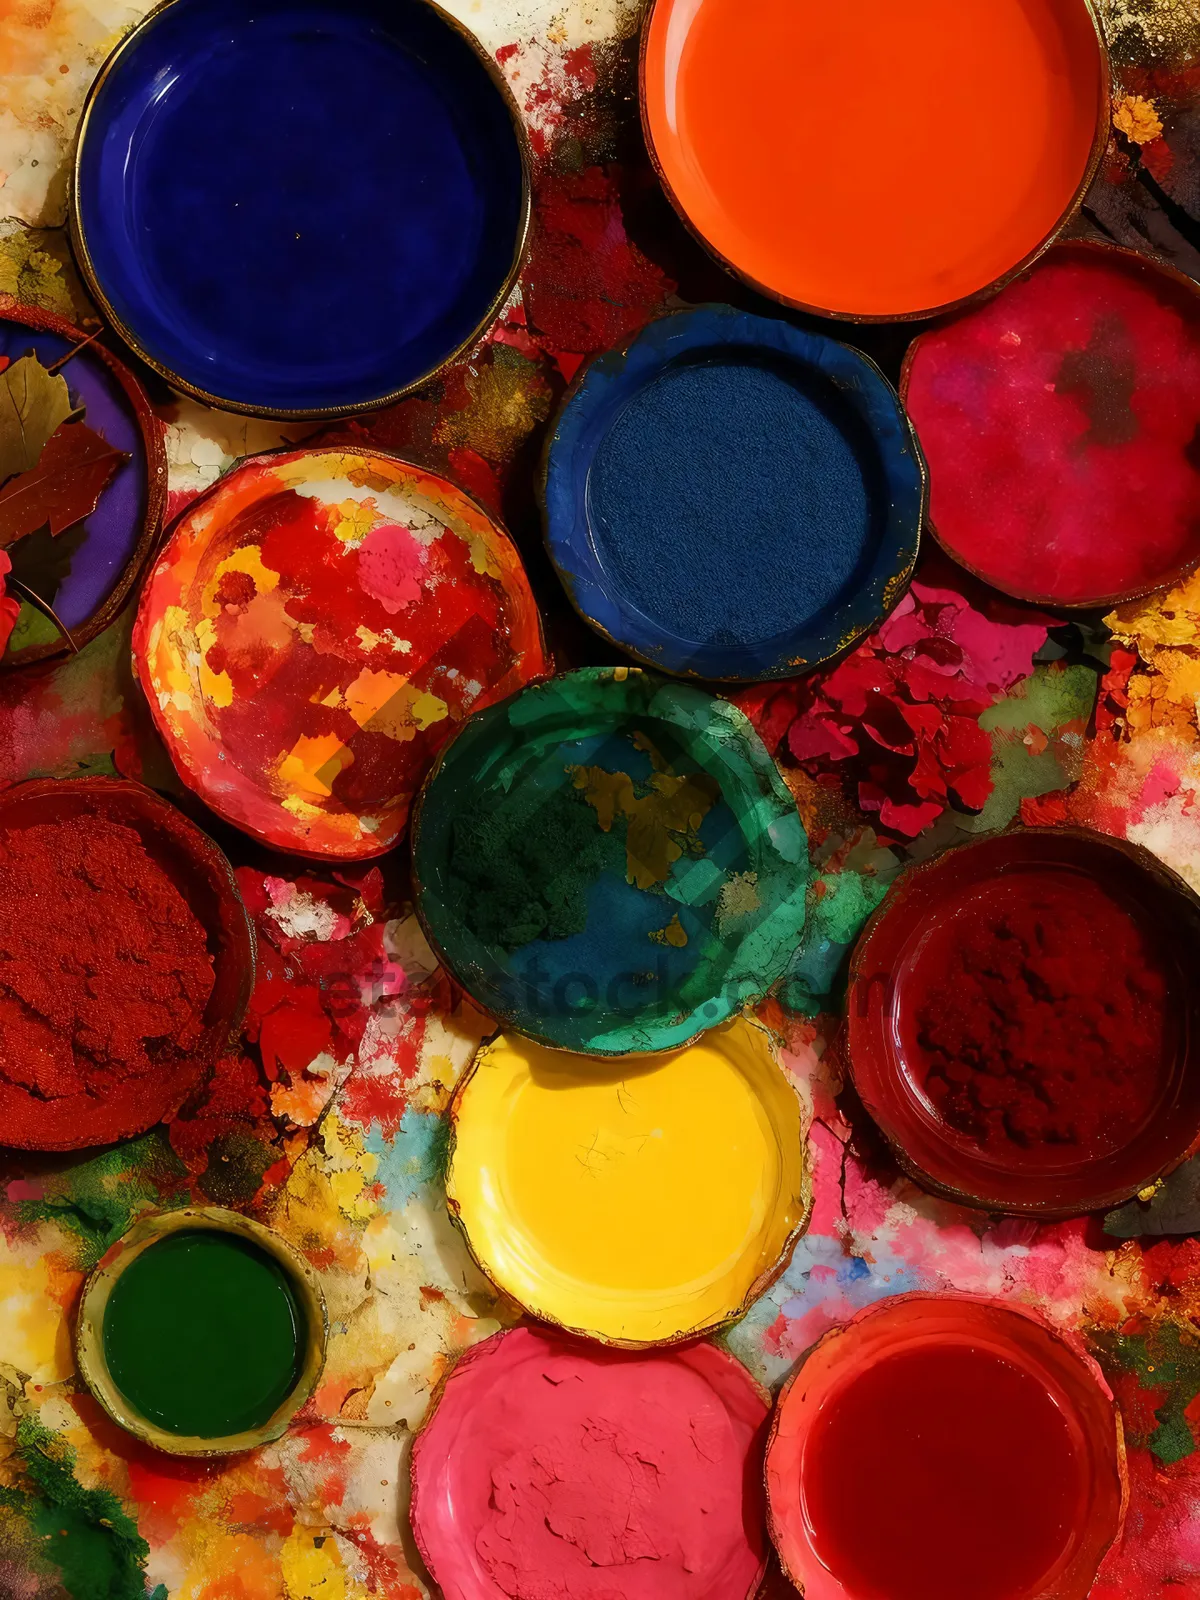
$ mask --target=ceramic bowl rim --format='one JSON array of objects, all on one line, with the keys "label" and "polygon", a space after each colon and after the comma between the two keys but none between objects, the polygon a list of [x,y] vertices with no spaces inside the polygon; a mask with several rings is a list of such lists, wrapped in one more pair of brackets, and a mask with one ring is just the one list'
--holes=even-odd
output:
[{"label": "ceramic bowl rim", "polygon": [[471,984],[462,977],[463,963],[450,955],[432,924],[423,902],[427,891],[419,858],[426,803],[447,759],[477,718],[494,714],[523,694],[568,677],[624,682],[635,675],[678,690],[697,692],[739,714],[764,757],[763,772],[769,769],[782,792],[774,797],[782,809],[783,796],[787,795],[787,811],[780,810],[778,821],[789,822],[794,815],[805,842],[805,872],[809,883],[813,872],[807,858],[807,833],[776,765],[750,721],[738,707],[696,685],[636,666],[607,665],[578,668],[538,678],[465,718],[443,746],[420,786],[412,810],[409,832],[411,848],[414,911],[430,949],[453,983],[502,1031],[518,1032],[547,1048],[577,1054],[590,1054],[608,1062],[627,1056],[652,1055],[678,1050],[696,1042],[709,1030],[744,1012],[767,994],[782,973],[743,996],[736,1004],[712,999],[718,1014],[701,1021],[699,1005],[688,1016],[697,1023],[693,1031],[660,1044],[615,1050],[584,1049],[541,1032],[533,1015],[500,1014],[500,1010],[478,999]]}]

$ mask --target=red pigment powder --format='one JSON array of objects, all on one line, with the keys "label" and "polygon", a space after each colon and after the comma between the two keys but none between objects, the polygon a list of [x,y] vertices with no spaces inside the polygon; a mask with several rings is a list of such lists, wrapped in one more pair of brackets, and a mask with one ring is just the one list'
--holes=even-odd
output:
[{"label": "red pigment powder", "polygon": [[890,1355],[854,1378],[826,1404],[805,1447],[801,1466],[804,1510],[820,1558],[854,1596],[885,1600],[1022,1600],[1039,1594],[1087,1514],[1083,1467],[1069,1422],[1042,1380],[997,1354],[975,1347],[938,1345]]},{"label": "red pigment powder", "polygon": [[[136,830],[97,817],[81,823],[35,825],[0,833],[0,1142],[38,1144],[47,1126],[61,1148],[147,1127],[164,1113],[163,1094],[177,1106],[187,1089],[171,1094],[171,1083],[180,1080],[181,1058],[200,1041],[215,976],[204,929],[166,873],[148,854]],[[70,1130],[77,1122],[80,1137],[72,1142]]]},{"label": "red pigment powder", "polygon": [[1125,1147],[1151,1116],[1174,1052],[1174,1030],[1168,1020],[1164,951],[1143,918],[1112,897],[1101,885],[1077,873],[1043,873],[1002,877],[977,889],[954,916],[940,923],[923,945],[906,992],[906,1055],[922,1075],[925,1096],[948,1125],[986,1149],[1023,1148],[1033,1160],[1091,1159]]}]

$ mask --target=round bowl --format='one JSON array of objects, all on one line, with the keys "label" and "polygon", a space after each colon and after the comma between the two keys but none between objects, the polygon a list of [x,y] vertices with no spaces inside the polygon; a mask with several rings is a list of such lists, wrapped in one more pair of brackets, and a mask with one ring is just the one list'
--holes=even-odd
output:
[{"label": "round bowl", "polygon": [[[0,792],[0,832],[48,823],[86,827],[89,818],[102,818],[136,830],[149,853],[179,889],[205,930],[214,967],[214,985],[203,1015],[204,1030],[199,1042],[184,1055],[163,1056],[161,1075],[153,1081],[134,1079],[119,1084],[110,1095],[98,1099],[92,1094],[66,1095],[55,1101],[8,1083],[0,1085],[0,1144],[14,1148],[61,1150],[99,1145],[140,1134],[176,1112],[238,1035],[254,981],[255,937],[232,870],[221,850],[170,804],[140,784],[106,777],[34,780]],[[13,1109],[37,1103],[39,1114],[38,1130],[19,1132],[11,1124]],[[86,1107],[86,1125],[80,1130],[81,1104]]]},{"label": "round bowl", "polygon": [[543,1329],[520,1326],[474,1345],[453,1367],[412,1447],[411,1523],[418,1548],[445,1600],[511,1600],[512,1595],[556,1594],[589,1600],[753,1600],[765,1573],[767,1552],[761,1460],[768,1418],[768,1397],[736,1359],[708,1343],[639,1354],[614,1352]]},{"label": "round bowl", "polygon": [[784,971],[803,926],[809,869],[805,833],[791,796],[749,721],[737,708],[700,690],[628,668],[586,668],[537,684],[469,719],[443,751],[422,789],[414,819],[412,851],[416,910],[439,959],[472,1000],[504,1026],[553,1047],[602,1057],[679,1048],[763,995]]},{"label": "round bowl", "polygon": [[[324,1296],[316,1274],[300,1252],[277,1232],[223,1207],[189,1207],[142,1217],[105,1253],[85,1283],[77,1320],[76,1353],[80,1373],[90,1392],[113,1421],[135,1437],[158,1450],[177,1456],[212,1457],[252,1449],[281,1436],[315,1389],[324,1365],[328,1325]],[[110,1300],[126,1272],[148,1249],[169,1239],[219,1233],[277,1265],[289,1287],[292,1309],[304,1325],[296,1330],[297,1374],[289,1391],[265,1423],[216,1438],[173,1432],[141,1413],[119,1388],[110,1370],[104,1324]],[[248,1351],[232,1349],[229,1362],[246,1361]]]},{"label": "round bowl", "polygon": [[740,1017],[678,1052],[610,1065],[542,1047],[516,1035],[503,1035],[480,1050],[452,1100],[447,1202],[479,1266],[501,1290],[543,1321],[624,1349],[692,1340],[738,1318],[784,1270],[810,1213],[811,1185],[805,1157],[805,1116],[799,1098],[778,1062],[772,1038],[761,1026]]},{"label": "round bowl", "polygon": [[108,321],[169,384],[211,405],[261,416],[316,418],[390,405],[472,345],[502,307],[521,267],[530,216],[529,154],[522,120],[495,62],[463,25],[428,0],[260,0],[249,13],[241,0],[165,0],[122,38],[88,92],[80,123],[71,197],[72,239],[81,270]]},{"label": "round bowl", "polygon": [[[993,1300],[949,1294],[899,1296],[870,1307],[810,1349],[778,1398],[768,1447],[766,1473],[769,1526],[782,1566],[808,1600],[948,1600],[970,1591],[974,1600],[1085,1600],[1103,1555],[1120,1530],[1125,1496],[1124,1455],[1119,1416],[1099,1369],[1078,1344],[1023,1308]],[[899,1444],[895,1425],[906,1412],[915,1412]],[[1051,1495],[1070,1530],[1052,1524]],[[1046,1566],[1033,1557],[1035,1539],[1052,1558]],[[990,1512],[990,1541],[978,1536]],[[856,1534],[838,1547],[837,1532]],[[1056,1481],[1053,1466],[1068,1469]],[[990,1391],[992,1416],[983,1410]],[[995,1506],[999,1494],[1012,1504]]]},{"label": "round bowl", "polygon": [[954,561],[1004,593],[1045,606],[1088,608],[1118,604],[1176,583],[1200,558],[1200,286],[1185,274],[1110,244],[1082,241],[1058,245],[1033,270],[989,303],[916,337],[905,358],[900,385],[930,469],[930,530]]},{"label": "round bowl", "polygon": [[684,221],[718,259],[757,290],[800,310],[863,322],[920,318],[949,310],[1001,284],[1031,262],[1067,226],[1096,172],[1109,137],[1110,82],[1102,31],[1093,0],[995,0],[983,11],[955,0],[865,0],[853,7],[832,7],[808,0],[654,0],[643,25],[640,90],[644,133],[663,186]]},{"label": "round bowl", "polygon": [[128,368],[99,343],[59,316],[0,298],[0,355],[11,364],[32,353],[46,369],[58,365],[73,404],[84,408],[86,426],[128,457],[102,490],[95,510],[51,539],[47,532],[35,533],[7,547],[13,576],[49,604],[70,635],[70,642],[36,606],[26,601],[0,665],[14,668],[61,657],[97,638],[120,614],[151,553],[166,502],[167,466],[163,433],[141,385]]},{"label": "round bowl", "polygon": [[[624,347],[597,358],[576,378],[548,444],[544,482],[545,529],[550,555],[573,605],[597,631],[644,664],[679,675],[740,682],[790,676],[820,665],[876,626],[901,596],[916,559],[925,496],[923,463],[911,429],[892,387],[869,358],[827,337],[723,306],[709,306],[655,320]],[[723,522],[715,539],[704,527]]]},{"label": "round bowl", "polygon": [[471,498],[443,478],[375,450],[311,449],[251,458],[222,479],[179,518],[143,589],[133,636],[134,661],[158,729],[183,781],[220,817],[273,847],[313,857],[365,859],[392,849],[406,829],[411,800],[434,756],[461,718],[549,670],[539,618],[521,561],[507,533]]},{"label": "round bowl", "polygon": [[[1016,829],[967,843],[905,872],[870,920],[852,956],[845,1037],[853,1086],[907,1172],[924,1186],[958,1201],[992,1210],[1053,1217],[1107,1209],[1148,1186],[1185,1157],[1200,1130],[1200,1002],[1191,976],[1200,958],[1200,903],[1180,879],[1142,847],[1092,831],[1065,828]],[[981,1014],[988,1018],[988,1038],[979,1038]]]}]

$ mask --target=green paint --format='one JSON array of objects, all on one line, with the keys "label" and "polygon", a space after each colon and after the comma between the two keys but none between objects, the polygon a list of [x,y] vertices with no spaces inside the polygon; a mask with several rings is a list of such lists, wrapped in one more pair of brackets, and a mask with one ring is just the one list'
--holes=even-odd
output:
[{"label": "green paint", "polygon": [[164,1192],[177,1187],[188,1173],[161,1133],[156,1131],[46,1177],[42,1199],[20,1202],[16,1212],[21,1223],[49,1222],[63,1229],[71,1239],[72,1264],[81,1270],[89,1270],[109,1248],[127,1230],[138,1213],[149,1208],[167,1208],[187,1204],[186,1194],[170,1197]]},{"label": "green paint", "polygon": [[[34,1492],[0,1488],[0,1528],[7,1517],[24,1524],[38,1544],[41,1556],[59,1570],[63,1587],[74,1600],[146,1600],[144,1563],[150,1549],[119,1501],[108,1489],[85,1489],[74,1476],[75,1453],[63,1438],[26,1416],[18,1425],[17,1444],[24,1472]],[[166,1600],[166,1589],[159,1585],[148,1600]]]},{"label": "green paint", "polygon": [[144,1417],[173,1434],[214,1439],[256,1428],[268,1420],[296,1387],[303,1359],[304,1321],[291,1280],[277,1261],[256,1245],[225,1232],[186,1229],[148,1246],[121,1274],[108,1300],[103,1325],[104,1354],[114,1382],[127,1401]]},{"label": "green paint", "polygon": [[449,873],[460,915],[479,939],[513,952],[537,938],[563,939],[584,931],[588,916],[588,891],[605,871],[624,871],[624,842],[616,831],[604,834],[582,794],[566,786],[547,790],[529,785],[517,788],[498,803],[489,798],[469,804],[454,821]]},{"label": "green paint", "polygon": [[1186,1412],[1200,1392],[1200,1342],[1190,1327],[1166,1320],[1152,1326],[1146,1333],[1131,1335],[1095,1329],[1088,1334],[1096,1356],[1110,1378],[1119,1373],[1134,1375],[1142,1389],[1164,1397],[1153,1413],[1157,1426],[1144,1438],[1126,1431],[1131,1445],[1146,1445],[1161,1464],[1171,1464],[1192,1455],[1197,1445]]},{"label": "green paint", "polygon": [[[1067,787],[1081,776],[1084,745],[1083,732],[1094,708],[1099,674],[1087,665],[1039,665],[1031,676],[1013,687],[1005,697],[980,715],[979,726],[992,737],[992,792],[978,816],[958,818],[961,827],[972,834],[1004,827],[1017,816],[1022,798],[1034,798]],[[1025,738],[1030,728],[1037,728],[1049,739],[1045,748],[1037,754]]]},{"label": "green paint", "polygon": [[808,913],[800,943],[779,988],[779,997],[786,1008],[810,1017],[837,1009],[843,992],[850,952],[868,918],[884,897],[899,866],[893,857],[890,869],[869,875],[849,868],[820,877],[810,889]]}]

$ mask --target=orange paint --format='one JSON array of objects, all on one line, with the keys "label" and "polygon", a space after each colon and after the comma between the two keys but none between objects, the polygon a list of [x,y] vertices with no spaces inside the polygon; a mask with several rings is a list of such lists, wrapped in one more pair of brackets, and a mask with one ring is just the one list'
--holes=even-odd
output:
[{"label": "orange paint", "polygon": [[1107,127],[1107,70],[1088,0],[659,0],[646,30],[643,76],[646,131],[674,200],[699,234],[742,275],[780,300],[849,317],[905,317],[946,307],[1002,279],[1043,245],[1078,199],[1095,146]]}]

